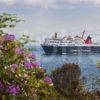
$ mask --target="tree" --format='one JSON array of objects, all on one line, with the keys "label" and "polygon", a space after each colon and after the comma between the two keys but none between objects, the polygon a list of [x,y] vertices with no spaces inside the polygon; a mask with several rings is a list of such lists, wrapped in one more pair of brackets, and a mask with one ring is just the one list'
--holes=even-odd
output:
[{"label": "tree", "polygon": [[16,25],[16,23],[21,22],[19,21],[23,21],[21,20],[16,16],[18,15],[12,14],[2,13],[4,14],[0,14],[0,34],[1,34],[5,33],[3,32],[3,28],[14,28]]}]

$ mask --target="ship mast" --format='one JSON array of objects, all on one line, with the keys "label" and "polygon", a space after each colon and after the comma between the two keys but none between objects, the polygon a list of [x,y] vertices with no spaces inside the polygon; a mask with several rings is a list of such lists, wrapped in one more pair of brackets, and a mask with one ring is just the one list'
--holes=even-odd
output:
[{"label": "ship mast", "polygon": [[82,40],[85,34],[85,29],[82,33]]}]

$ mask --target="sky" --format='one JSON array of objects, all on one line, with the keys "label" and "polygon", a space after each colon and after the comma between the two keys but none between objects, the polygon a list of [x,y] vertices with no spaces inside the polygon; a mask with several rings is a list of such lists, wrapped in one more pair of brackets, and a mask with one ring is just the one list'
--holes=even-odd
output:
[{"label": "sky", "polygon": [[81,33],[84,29],[86,30],[86,34],[89,35],[91,34],[94,38],[95,36],[94,40],[99,40],[100,36],[100,0],[0,0],[0,14],[2,14],[4,12],[13,14],[17,14],[18,17],[26,21],[18,23],[15,29],[8,29],[5,31],[12,33],[20,35],[25,34],[30,36],[30,38],[42,41],[45,37],[49,37],[55,32],[59,32],[61,36],[63,34],[70,35],[70,34],[72,35],[81,34]]}]

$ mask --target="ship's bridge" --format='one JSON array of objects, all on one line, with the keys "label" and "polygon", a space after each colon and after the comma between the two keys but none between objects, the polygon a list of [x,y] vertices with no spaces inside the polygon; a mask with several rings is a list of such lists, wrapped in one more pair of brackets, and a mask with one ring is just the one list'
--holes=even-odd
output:
[{"label": "ship's bridge", "polygon": [[60,39],[48,39],[46,40],[45,40],[44,44],[49,45],[59,45],[60,43]]}]

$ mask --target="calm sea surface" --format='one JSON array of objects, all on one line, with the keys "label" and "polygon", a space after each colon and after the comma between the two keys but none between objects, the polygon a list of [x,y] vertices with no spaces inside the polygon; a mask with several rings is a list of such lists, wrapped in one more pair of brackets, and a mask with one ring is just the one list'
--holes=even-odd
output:
[{"label": "calm sea surface", "polygon": [[38,61],[40,61],[42,67],[44,67],[47,71],[49,73],[54,69],[57,67],[59,67],[66,63],[74,63],[79,65],[81,69],[82,75],[86,77],[88,81],[94,81],[92,80],[91,79],[95,77],[99,77],[100,79],[100,68],[96,68],[96,61],[100,59],[100,54],[90,54],[92,53],[87,54],[83,54],[79,53],[81,54],[77,54],[61,55],[45,55],[43,49],[41,47],[37,47],[36,45],[35,49],[37,50],[33,50],[33,54],[34,53],[37,55],[38,59]]}]

